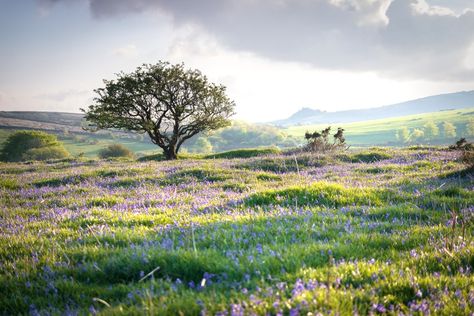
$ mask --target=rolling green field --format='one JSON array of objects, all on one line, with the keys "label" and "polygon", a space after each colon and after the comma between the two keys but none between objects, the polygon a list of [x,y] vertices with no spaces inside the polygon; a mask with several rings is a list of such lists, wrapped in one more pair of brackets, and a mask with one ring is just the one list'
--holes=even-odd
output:
[{"label": "rolling green field", "polygon": [[[474,108],[467,109],[435,112],[382,120],[367,121],[347,124],[332,124],[334,131],[340,126],[344,127],[347,143],[353,147],[388,146],[403,146],[409,144],[429,144],[444,145],[451,144],[461,137],[473,140],[474,136],[467,132],[466,126],[471,120],[474,128]],[[328,124],[305,126],[296,126],[284,129],[271,128],[267,127],[266,134],[275,136],[256,143],[252,140],[259,137],[257,131],[261,132],[263,127],[259,129],[251,124],[239,123],[233,132],[224,132],[227,138],[218,137],[223,145],[231,148],[254,147],[267,147],[278,146],[278,142],[274,141],[278,138],[277,134],[283,134],[285,138],[292,139],[291,146],[287,141],[286,146],[292,147],[305,143],[304,134],[307,130],[311,132],[325,128]],[[97,157],[100,150],[114,143],[119,143],[127,147],[139,156],[152,154],[161,152],[160,148],[149,142],[136,140],[129,138],[122,138],[117,135],[113,138],[106,134],[88,134],[79,136],[80,142],[72,131],[68,137],[64,136],[61,130],[55,132],[64,143],[67,150],[74,156],[83,155],[90,158]],[[427,122],[434,122],[440,128],[439,135],[431,139],[423,139],[413,140],[406,144],[396,139],[396,132],[405,126],[411,131],[416,128],[422,130]],[[442,126],[442,122],[449,122],[455,125],[456,131],[456,137],[445,137]],[[15,131],[15,129],[0,128],[0,147],[8,135]],[[213,146],[213,152],[226,151],[230,149],[217,150],[220,147]],[[249,134],[244,133],[248,129],[252,130]],[[212,135],[206,137],[212,140]],[[48,123],[42,123],[45,127]],[[199,147],[194,149],[199,151]],[[241,129],[237,128],[241,125]]]},{"label": "rolling green field", "polygon": [[274,154],[251,158],[128,162],[89,160],[71,160],[46,163],[0,163],[0,314],[63,315],[269,315],[435,314],[450,315],[468,315],[474,311],[474,243],[473,239],[474,185],[472,172],[459,162],[460,152],[438,149],[373,149],[324,155],[299,154],[295,155]]},{"label": "rolling green field", "polygon": [[125,146],[136,154],[141,155],[149,155],[160,151],[160,148],[153,144],[149,143],[145,143],[132,140],[116,139],[104,138],[98,140],[97,144],[80,143],[73,140],[64,140],[64,145],[67,150],[72,154],[70,155],[76,156],[83,153],[85,157],[91,157],[89,158],[97,157],[100,151],[101,150],[109,145],[117,143],[121,144]]},{"label": "rolling green field", "polygon": [[[464,137],[472,139],[474,135],[469,135],[466,131],[466,125],[469,121],[474,119],[474,108],[466,108],[468,109],[443,111],[386,119],[351,123],[339,124],[331,124],[335,128],[340,127],[344,128],[348,144],[355,146],[363,146],[386,145],[398,143],[395,132],[404,127],[411,129],[418,128],[422,129],[425,124],[431,121],[440,126],[440,135],[431,142],[438,144],[448,144],[453,142],[453,138],[447,138],[443,136],[441,125],[444,122],[449,122],[455,125],[457,134],[457,138]],[[295,126],[284,129],[286,133],[295,136],[303,137],[306,131],[312,132],[316,130],[320,130],[326,127],[330,124],[317,124],[319,125]],[[419,141],[419,143],[427,143],[427,141]]]},{"label": "rolling green field", "polygon": [[[72,156],[76,156],[83,154],[84,157],[94,158],[98,156],[99,151],[111,144],[119,143],[125,146],[138,155],[149,155],[160,151],[158,147],[151,143],[140,142],[132,139],[124,139],[118,138],[114,139],[109,137],[101,136],[94,137],[84,136],[85,141],[78,141],[73,138],[65,138],[59,135],[59,139],[63,142],[64,146]],[[0,148],[8,136],[17,131],[17,129],[0,129]],[[86,141],[91,139],[95,140],[93,144]]]}]

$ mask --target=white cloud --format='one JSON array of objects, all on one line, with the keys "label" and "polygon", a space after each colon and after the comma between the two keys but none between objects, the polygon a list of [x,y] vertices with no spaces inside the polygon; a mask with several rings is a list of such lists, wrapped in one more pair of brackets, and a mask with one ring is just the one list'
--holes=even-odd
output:
[{"label": "white cloud", "polygon": [[[307,63],[316,67],[330,70],[373,71],[386,76],[438,80],[442,78],[459,81],[474,80],[474,72],[463,63],[470,44],[474,39],[474,11],[458,11],[464,2],[456,1],[456,10],[445,4],[452,2],[437,0],[372,0],[205,0],[200,1],[142,0],[88,0],[92,16],[100,18],[113,18],[118,15],[151,11],[164,12],[172,17],[175,27],[198,25],[200,30],[215,37],[223,45],[239,52],[250,52],[274,60]],[[124,56],[137,55],[134,45],[118,49],[117,54]],[[72,0],[40,0],[49,2],[68,1]]]},{"label": "white cloud", "polygon": [[[192,29],[187,29],[188,34],[184,29],[181,35],[174,41],[166,58],[174,62],[185,62],[186,66],[202,70],[212,82],[222,83],[227,86],[229,96],[236,101],[238,118],[254,121],[268,121],[287,117],[303,106],[307,106],[328,111],[334,111],[355,108],[371,107],[394,103],[442,92],[451,92],[457,89],[454,84],[443,81],[435,83],[417,80],[405,81],[393,80],[381,77],[373,72],[351,72],[319,69],[309,64],[293,62],[276,62],[252,53],[236,52],[224,47],[214,38]],[[469,89],[469,84],[458,86],[464,89]]]},{"label": "white cloud", "polygon": [[419,14],[423,14],[435,16],[457,16],[455,12],[451,9],[447,7],[432,5],[428,4],[425,0],[418,0],[411,4],[415,12]]},{"label": "white cloud", "polygon": [[[22,105],[34,104],[51,109],[84,107],[87,103],[86,96],[59,100],[69,86],[98,87],[102,78],[113,79],[113,74],[119,70],[130,71],[143,62],[154,62],[161,59],[184,63],[189,67],[200,69],[213,81],[227,85],[229,96],[237,102],[237,112],[240,118],[256,121],[264,121],[282,118],[305,106],[331,111],[361,107],[370,107],[393,103],[434,94],[473,89],[474,79],[474,12],[467,11],[461,0],[208,0],[197,1],[173,0],[83,0],[90,7],[93,27],[107,25],[117,33],[103,33],[108,37],[118,38],[112,45],[88,46],[100,51],[103,58],[99,59],[95,51],[80,70],[69,70],[84,74],[79,80],[77,74],[67,77],[61,73],[61,80],[49,83],[58,89],[57,101],[23,97],[22,90],[14,91],[6,90],[9,94],[21,96]],[[134,29],[126,38],[123,34],[124,28],[131,26],[133,22]],[[139,24],[151,17],[161,23]],[[44,85],[30,94],[48,90]],[[122,17],[132,13],[137,15],[133,17]],[[71,0],[41,0],[46,1],[75,1]]]},{"label": "white cloud", "polygon": [[449,8],[450,9],[458,14],[464,13],[463,12],[467,9],[474,9],[474,1],[470,0],[425,0],[429,5],[434,6]]}]

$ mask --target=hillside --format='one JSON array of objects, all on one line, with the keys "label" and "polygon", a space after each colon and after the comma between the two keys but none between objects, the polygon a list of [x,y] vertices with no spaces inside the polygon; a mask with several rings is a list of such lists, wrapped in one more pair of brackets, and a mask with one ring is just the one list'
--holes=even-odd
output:
[{"label": "hillside", "polygon": [[0,315],[67,315],[307,315],[315,311],[330,315],[413,314],[468,315],[474,308],[472,281],[474,230],[468,216],[474,202],[473,183],[458,160],[459,152],[417,149],[351,152],[333,156],[298,154],[294,156],[272,155],[261,158],[131,162],[80,160],[54,163],[0,164],[0,263],[0,294]]},{"label": "hillside", "polygon": [[[72,127],[80,127],[83,119],[84,115],[80,113],[51,112],[29,111],[0,111],[0,118],[7,119],[13,119],[31,121],[64,125]],[[4,122],[7,120],[2,120],[0,122]]]},{"label": "hillside", "polygon": [[365,109],[352,110],[332,112],[326,112],[308,108],[304,108],[290,116],[289,118],[272,122],[275,125],[287,127],[295,125],[326,124],[343,123],[347,123],[405,116],[431,112],[436,112],[442,110],[458,109],[474,107],[474,90],[461,92],[431,96],[427,97],[395,104]]},{"label": "hillside", "polygon": [[136,153],[141,154],[147,154],[157,150],[156,146],[137,134],[127,132],[102,130],[97,132],[92,132],[82,129],[83,114],[74,113],[46,112],[10,112],[0,111],[0,147],[7,136],[17,130],[27,129],[40,130],[57,135],[64,143],[67,150],[73,155],[84,155],[88,157],[95,157],[101,149],[112,143],[120,143],[126,146]]},{"label": "hillside", "polygon": [[[54,133],[64,142],[67,149],[74,155],[83,154],[88,157],[95,157],[101,149],[112,143],[121,143],[139,155],[146,155],[159,152],[159,148],[150,142],[147,137],[135,134],[115,131],[101,131],[94,133],[83,130],[80,124],[83,117],[77,114],[48,112],[29,112],[24,116],[19,112],[0,112],[0,145],[9,134],[18,129],[36,129]],[[355,147],[364,147],[377,145],[386,146],[399,146],[404,144],[399,142],[396,137],[396,132],[404,127],[412,131],[416,129],[423,129],[426,123],[431,122],[436,123],[440,130],[439,135],[433,139],[427,140],[419,139],[409,144],[436,144],[441,145],[452,144],[456,138],[465,137],[472,140],[473,136],[467,133],[467,124],[474,119],[474,107],[465,109],[434,112],[386,119],[372,120],[350,123],[332,124],[333,128],[344,127],[348,145]],[[248,148],[277,146],[281,148],[295,147],[304,143],[304,132],[324,129],[328,124],[293,126],[286,128],[240,122],[233,122],[232,126],[215,132],[211,134],[194,138],[185,144],[185,150],[191,153],[200,153],[219,152],[241,148]],[[443,122],[449,122],[455,126],[456,137],[446,137],[443,133]]]},{"label": "hillside", "polygon": [[[27,129],[41,130],[55,134],[64,142],[67,149],[73,155],[83,155],[89,157],[95,157],[101,149],[112,143],[120,143],[139,155],[147,155],[161,150],[156,145],[152,144],[147,135],[121,131],[109,130],[103,130],[96,132],[87,131],[82,128],[83,115],[71,113],[45,112],[0,112],[0,146],[9,134],[16,130]],[[255,124],[233,121],[231,126],[203,135],[199,135],[189,140],[184,144],[183,149],[191,153],[202,153],[219,152],[243,148],[268,147],[277,146],[281,148],[296,147],[300,140],[285,134],[278,128],[270,125]]]},{"label": "hillside", "polygon": [[[424,144],[428,143],[441,144],[452,144],[455,138],[464,137],[472,140],[474,136],[467,132],[467,125],[474,120],[474,107],[465,109],[442,111],[391,118],[349,123],[332,124],[332,128],[340,127],[344,128],[346,137],[347,143],[353,146],[394,145],[403,145],[396,139],[396,132],[404,127],[412,131],[415,129],[423,130],[425,125],[429,122],[435,123],[439,129],[439,135],[429,141],[422,139],[416,141],[415,143]],[[316,124],[310,125],[293,126],[283,129],[284,132],[295,137],[303,138],[305,131],[313,131],[320,130],[331,124]],[[444,122],[448,122],[454,125],[456,129],[456,137],[446,137],[443,133],[443,126]]]}]

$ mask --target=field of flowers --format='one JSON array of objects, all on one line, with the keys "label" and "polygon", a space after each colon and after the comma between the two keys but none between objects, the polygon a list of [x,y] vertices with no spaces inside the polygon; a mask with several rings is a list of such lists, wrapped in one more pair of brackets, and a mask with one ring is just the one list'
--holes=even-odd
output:
[{"label": "field of flowers", "polygon": [[457,159],[459,153],[437,149],[393,150],[372,149],[364,152],[350,152],[332,155],[274,155],[242,159],[208,159],[165,162],[85,161],[67,161],[51,163],[0,164],[0,314],[23,314],[40,315],[55,314],[218,315],[287,314],[291,315],[324,314],[430,314],[462,315],[474,312],[474,243],[473,239],[474,185],[473,177]]}]

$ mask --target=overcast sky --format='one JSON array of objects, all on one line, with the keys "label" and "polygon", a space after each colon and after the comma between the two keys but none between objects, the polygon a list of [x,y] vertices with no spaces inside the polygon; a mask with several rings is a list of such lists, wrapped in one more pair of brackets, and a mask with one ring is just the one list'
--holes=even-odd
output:
[{"label": "overcast sky", "polygon": [[237,118],[252,121],[266,121],[286,117],[304,106],[329,111],[378,106],[436,94],[474,89],[474,0],[139,0],[0,0],[0,110],[33,110],[77,112],[91,103],[94,89],[102,86],[102,79],[112,79],[118,71],[131,71],[141,63],[154,63],[160,60],[183,62],[190,68],[198,68],[213,81],[227,86],[229,95],[237,104]]}]

